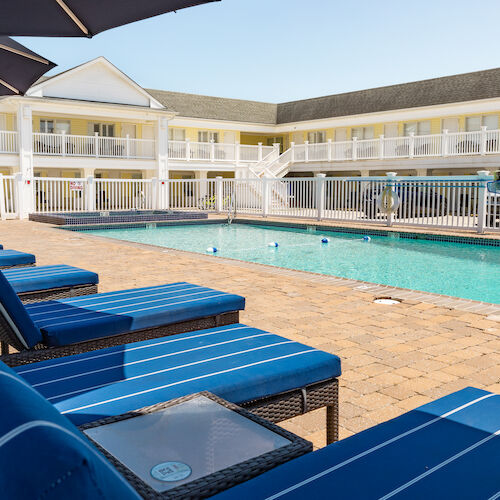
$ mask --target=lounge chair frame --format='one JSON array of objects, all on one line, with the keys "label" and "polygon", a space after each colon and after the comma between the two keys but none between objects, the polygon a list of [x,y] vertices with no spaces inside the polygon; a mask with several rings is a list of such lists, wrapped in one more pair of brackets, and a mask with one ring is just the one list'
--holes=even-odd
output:
[{"label": "lounge chair frame", "polygon": [[95,284],[86,284],[82,285],[77,285],[66,287],[58,287],[44,290],[40,290],[25,292],[21,292],[17,294],[23,303],[27,304],[50,300],[55,300],[67,298],[71,298],[98,293],[98,286]]},{"label": "lounge chair frame", "polygon": [[10,269],[26,267],[35,267],[36,264],[34,263],[30,264],[20,264],[8,266],[0,266],[0,270],[6,269]]},{"label": "lounge chair frame", "polygon": [[[62,346],[50,347],[40,343],[27,350],[21,343],[5,318],[0,313],[0,333],[1,353],[0,360],[10,366],[14,366],[67,356],[118,345],[162,337],[175,334],[233,324],[239,322],[239,311],[232,311],[224,313],[153,328],[139,330]],[[9,354],[9,345],[18,351],[17,353]]]}]

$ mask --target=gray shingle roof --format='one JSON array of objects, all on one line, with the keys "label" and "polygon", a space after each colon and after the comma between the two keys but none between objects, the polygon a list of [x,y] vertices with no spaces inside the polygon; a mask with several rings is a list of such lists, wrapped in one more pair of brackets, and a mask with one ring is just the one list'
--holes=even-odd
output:
[{"label": "gray shingle roof", "polygon": [[182,93],[151,89],[144,89],[151,95],[166,107],[175,110],[180,116],[220,120],[257,123],[262,124],[276,124],[277,112],[277,104],[259,102]]},{"label": "gray shingle roof", "polygon": [[500,68],[425,80],[322,97],[278,104],[277,124],[293,122],[392,110],[483,99],[496,97],[500,97]]}]

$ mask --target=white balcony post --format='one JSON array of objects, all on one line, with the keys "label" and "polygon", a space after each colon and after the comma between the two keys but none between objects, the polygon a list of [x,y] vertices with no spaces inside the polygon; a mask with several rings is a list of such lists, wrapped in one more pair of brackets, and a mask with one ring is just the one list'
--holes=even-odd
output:
[{"label": "white balcony post", "polygon": [[295,161],[295,142],[291,141],[293,142],[290,142],[291,154],[291,163],[294,163]]},{"label": "white balcony post", "polygon": [[259,142],[258,145],[258,162],[262,161],[263,156],[263,152],[262,147],[263,146],[262,142]]},{"label": "white balcony post", "polygon": [[234,155],[235,161],[236,166],[238,166],[240,162],[240,144],[237,140],[237,142],[235,142],[235,151]]},{"label": "white balcony post", "polygon": [[96,189],[95,180],[93,176],[88,176],[86,180],[86,191],[87,195],[86,204],[86,211],[96,211]]},{"label": "white balcony post", "polygon": [[305,141],[304,144],[305,148],[304,151],[304,155],[305,163],[308,163],[309,161],[309,141]]},{"label": "white balcony post", "polygon": [[262,215],[263,217],[267,217],[269,213],[270,187],[270,182],[271,180],[264,176],[263,178],[262,176]]},{"label": "white balcony post", "polygon": [[486,143],[487,133],[486,135],[487,127],[485,126],[481,126],[481,136],[480,149],[480,153],[481,155],[485,155],[486,153]]},{"label": "white balcony post", "polygon": [[126,134],[126,157],[129,158],[130,158],[130,138],[129,134]]},{"label": "white balcony post", "polygon": [[280,147],[281,147],[280,143],[273,143],[273,149],[274,155],[276,158],[280,156],[281,152],[280,151]]},{"label": "white balcony post", "polygon": [[415,141],[414,132],[410,132],[409,137],[409,158],[414,158],[414,149]]},{"label": "white balcony post", "polygon": [[223,212],[223,177],[217,175],[216,180],[215,186],[216,200],[216,211],[218,214]]},{"label": "white balcony post", "polygon": [[384,134],[381,134],[379,137],[379,159],[383,159],[384,157]]},{"label": "white balcony post", "polygon": [[448,156],[449,145],[449,141],[448,130],[446,129],[445,128],[442,132],[442,156],[444,157]]},{"label": "white balcony post", "polygon": [[159,197],[160,202],[158,207],[163,210],[168,210],[170,207],[170,179],[161,179],[159,183],[160,196]]},{"label": "white balcony post", "polygon": [[3,175],[4,174],[0,173],[0,220],[4,220],[6,218],[5,213],[5,199],[4,184]]},{"label": "white balcony post", "polygon": [[98,152],[99,146],[99,134],[100,133],[96,132],[94,134],[94,147],[95,157],[99,157],[99,150]]},{"label": "white balcony post", "polygon": [[352,140],[352,160],[355,161],[357,160],[357,137],[353,137]]},{"label": "white balcony post", "polygon": [[211,140],[210,141],[210,161],[213,162],[215,161],[215,143],[213,139]]},{"label": "white balcony post", "polygon": [[191,148],[190,139],[186,139],[185,142],[185,147],[186,161],[188,161],[189,163],[191,156]]},{"label": "white balcony post", "polygon": [[28,217],[29,213],[33,211],[33,202],[34,200],[32,179],[34,174],[33,169],[33,143],[32,116],[32,109],[30,105],[20,104],[17,110],[17,125],[19,145],[19,159],[20,175],[16,177],[16,186],[19,203],[17,204],[19,217],[23,219]]},{"label": "white balcony post", "polygon": [[65,130],[62,130],[61,133],[61,153],[63,157],[66,156],[66,134]]},{"label": "white balcony post", "polygon": [[[390,187],[392,192],[395,192],[395,181],[397,174],[396,172],[387,172],[386,175],[388,177],[388,181],[387,186],[389,186]],[[388,213],[387,216],[387,226],[392,226],[394,222],[394,214],[392,213]]]},{"label": "white balcony post", "polygon": [[316,182],[317,218],[318,222],[322,220],[324,216],[325,204],[325,182],[326,174],[322,173],[316,174]]},{"label": "white balcony post", "polygon": [[327,142],[327,161],[330,162],[332,161],[332,139],[328,139]]},{"label": "white balcony post", "polygon": [[487,206],[488,194],[486,186],[486,182],[489,178],[490,172],[486,170],[482,170],[477,172],[478,177],[481,181],[478,186],[478,214],[477,233],[484,233],[486,225],[487,212],[486,207]]}]

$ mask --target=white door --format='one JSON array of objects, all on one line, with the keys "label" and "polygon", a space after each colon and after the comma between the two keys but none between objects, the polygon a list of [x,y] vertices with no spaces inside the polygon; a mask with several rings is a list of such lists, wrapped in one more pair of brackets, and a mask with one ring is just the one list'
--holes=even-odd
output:
[{"label": "white door", "polygon": [[6,115],[2,114],[0,114],[0,130],[6,130]]},{"label": "white door", "polygon": [[223,142],[229,144],[234,144],[236,141],[236,136],[235,132],[231,131],[228,131],[224,132],[224,138]]},{"label": "white door", "polygon": [[335,141],[338,142],[347,141],[347,129],[345,128],[337,128],[339,129],[335,129]]},{"label": "white door", "polygon": [[129,138],[136,138],[136,125],[134,124],[127,123],[123,123],[121,129],[121,136],[124,137],[129,136]]},{"label": "white door", "polygon": [[459,132],[459,119],[457,118],[446,118],[442,120],[442,130],[447,130],[451,133],[455,132]]},{"label": "white door", "polygon": [[387,137],[397,137],[398,135],[398,124],[396,123],[392,123],[390,124],[385,124],[384,127],[384,136]]},{"label": "white door", "polygon": [[293,135],[293,142],[298,145],[304,143],[303,132],[294,132]]},{"label": "white door", "polygon": [[143,125],[142,128],[142,138],[145,139],[154,139],[154,130],[152,125]]}]

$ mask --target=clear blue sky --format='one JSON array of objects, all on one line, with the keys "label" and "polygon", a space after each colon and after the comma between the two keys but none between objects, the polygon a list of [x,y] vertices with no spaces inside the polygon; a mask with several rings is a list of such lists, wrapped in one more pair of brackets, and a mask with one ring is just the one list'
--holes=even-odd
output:
[{"label": "clear blue sky", "polygon": [[421,0],[414,2],[399,0],[358,0],[354,1],[320,0],[223,0],[219,2],[183,10],[115,29],[101,34],[92,39],[18,38],[20,42],[60,65],[53,72],[58,72],[102,55],[142,86],[184,92],[274,102],[280,102],[490,68],[500,66],[499,34],[500,0]]}]

